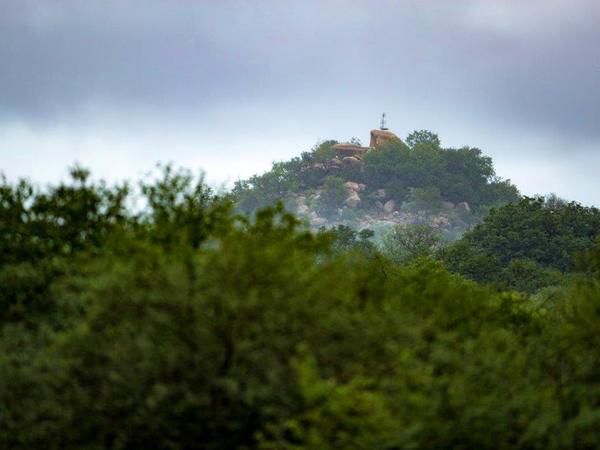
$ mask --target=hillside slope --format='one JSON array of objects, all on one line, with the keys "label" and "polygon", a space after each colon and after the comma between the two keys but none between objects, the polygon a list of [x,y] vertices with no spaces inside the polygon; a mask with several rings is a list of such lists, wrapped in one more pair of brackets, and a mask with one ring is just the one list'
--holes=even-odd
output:
[{"label": "hillside slope", "polygon": [[519,191],[511,183],[496,176],[492,160],[475,147],[443,148],[437,135],[428,131],[415,131],[404,141],[394,136],[381,141],[374,140],[372,131],[371,146],[362,148],[358,142],[341,144],[332,140],[320,143],[311,150],[287,161],[274,163],[270,171],[236,183],[233,192],[241,210],[250,213],[261,207],[280,201],[315,228],[345,224],[359,229],[384,227],[409,223],[428,223],[452,237],[459,234],[470,225],[477,223],[490,208],[519,200]]}]

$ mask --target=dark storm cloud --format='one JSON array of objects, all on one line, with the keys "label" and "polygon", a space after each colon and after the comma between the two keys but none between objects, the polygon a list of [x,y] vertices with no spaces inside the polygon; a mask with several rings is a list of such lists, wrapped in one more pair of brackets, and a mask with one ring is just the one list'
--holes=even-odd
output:
[{"label": "dark storm cloud", "polygon": [[217,105],[245,102],[266,104],[287,99],[313,99],[318,110],[326,99],[355,98],[357,103],[379,95],[410,109],[421,103],[449,112],[460,111],[481,121],[516,128],[523,127],[591,140],[600,139],[600,51],[599,8],[584,0],[514,2],[498,1],[313,1],[301,2],[267,1],[66,1],[0,0],[0,64],[0,115],[51,122],[93,108],[151,110],[171,114],[192,109],[200,113]]},{"label": "dark storm cloud", "polygon": [[[213,102],[242,100],[259,97],[265,100],[281,95],[295,95],[327,83],[326,71],[328,64],[337,60],[345,65],[355,52],[351,30],[336,30],[336,38],[345,40],[349,47],[335,48],[323,22],[312,8],[243,2],[214,2],[111,2],[86,6],[81,2],[60,2],[53,4],[19,0],[4,4],[8,12],[0,22],[4,38],[0,43],[0,59],[5,67],[0,74],[0,100],[4,112],[36,116],[72,110],[92,102],[121,107],[131,105],[153,108],[207,107]],[[349,66],[349,70],[355,73],[361,68]]]}]

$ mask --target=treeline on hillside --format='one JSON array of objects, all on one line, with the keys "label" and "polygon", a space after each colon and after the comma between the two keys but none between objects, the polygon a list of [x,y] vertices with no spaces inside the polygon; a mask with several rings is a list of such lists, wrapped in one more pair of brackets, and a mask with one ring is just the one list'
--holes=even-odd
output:
[{"label": "treeline on hillside", "polygon": [[344,200],[344,182],[351,181],[366,185],[366,191],[360,208],[366,211],[376,210],[377,190],[384,189],[396,204],[415,209],[438,210],[443,202],[466,203],[479,217],[490,208],[519,200],[517,188],[509,182],[496,176],[491,158],[484,156],[478,148],[465,147],[457,149],[441,147],[439,137],[430,131],[416,131],[408,136],[405,143],[397,138],[366,153],[360,164],[336,164],[336,153],[333,146],[337,141],[325,141],[314,148],[288,161],[274,163],[270,171],[236,183],[233,193],[242,211],[251,212],[263,207],[272,205],[279,200],[289,202],[293,195],[303,191],[320,190],[320,195],[316,209],[325,214],[333,215]]},{"label": "treeline on hillside", "polygon": [[465,233],[462,238],[445,249],[442,256],[449,270],[459,273],[478,282],[491,283],[502,289],[514,289],[527,292],[534,292],[545,287],[560,285],[563,278],[581,271],[576,256],[583,254],[592,247],[600,232],[600,210],[593,207],[585,207],[575,202],[567,202],[550,195],[548,198],[524,198],[520,202],[491,210],[482,223]]},{"label": "treeline on hillside", "polygon": [[[231,198],[218,196],[190,174],[166,169],[159,178],[141,183],[142,210],[131,211],[131,186],[111,186],[91,181],[86,170],[74,169],[72,182],[41,190],[26,182],[0,182],[0,447],[14,449],[333,449],[366,448],[591,449],[598,448],[600,315],[600,250],[591,243],[598,211],[558,204],[559,212],[532,199],[499,210],[464,240],[476,254],[494,254],[502,264],[524,254],[538,263],[570,268],[562,253],[582,249],[580,275],[567,280],[543,301],[515,292],[502,292],[447,272],[442,262],[424,256],[436,244],[427,229],[413,230],[396,243],[415,257],[393,261],[372,245],[370,232],[341,227],[333,231],[311,232],[280,206],[259,211],[252,219],[235,214]],[[578,237],[552,255],[543,255],[539,244],[549,237],[548,220],[556,214],[573,219]],[[514,221],[509,250],[497,242],[508,217],[525,216],[530,209],[534,216]],[[521,238],[528,239],[522,254],[514,256]]]}]

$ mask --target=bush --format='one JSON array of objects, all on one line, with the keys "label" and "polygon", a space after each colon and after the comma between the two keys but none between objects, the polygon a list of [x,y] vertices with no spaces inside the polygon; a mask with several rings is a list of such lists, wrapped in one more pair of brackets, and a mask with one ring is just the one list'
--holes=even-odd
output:
[{"label": "bush", "polygon": [[330,176],[326,178],[321,190],[321,193],[318,204],[318,209],[320,213],[327,215],[331,215],[335,213],[337,209],[343,207],[346,196],[346,190],[344,186],[344,179],[338,177]]},{"label": "bush", "polygon": [[560,273],[576,272],[575,256],[593,248],[596,237],[600,234],[600,211],[595,208],[584,207],[574,202],[568,203],[554,202],[547,205],[543,198],[526,198],[517,203],[492,210],[483,223],[464,234],[463,238],[449,247],[445,253],[445,259],[450,270],[460,273],[477,281],[492,282],[503,288],[511,288],[533,292],[537,287],[560,283]]},{"label": "bush", "polygon": [[433,256],[442,248],[442,236],[440,231],[427,224],[408,224],[406,225],[397,225],[383,238],[383,252],[391,259],[397,263],[401,264],[409,262],[417,258]]}]

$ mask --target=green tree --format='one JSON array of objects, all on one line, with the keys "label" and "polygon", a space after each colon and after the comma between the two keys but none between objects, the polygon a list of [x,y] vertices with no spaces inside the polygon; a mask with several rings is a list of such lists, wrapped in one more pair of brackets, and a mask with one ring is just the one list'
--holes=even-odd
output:
[{"label": "green tree", "polygon": [[140,183],[141,191],[149,207],[141,217],[141,221],[146,227],[152,239],[168,248],[179,244],[190,245],[194,248],[198,248],[216,228],[221,227],[230,213],[232,204],[229,198],[216,196],[204,182],[203,176],[195,177],[187,170],[175,170],[172,166],[168,165],[161,168],[160,178]]},{"label": "green tree", "polygon": [[[575,272],[575,256],[593,247],[595,239],[600,233],[600,212],[595,208],[588,208],[574,202],[568,203],[554,202],[547,205],[544,199],[540,198],[526,198],[515,204],[510,204],[498,209],[493,209],[480,225],[466,233],[460,241],[450,246],[445,254],[445,258],[450,269],[479,281],[498,283],[504,287],[522,288],[529,286],[526,290],[530,291],[552,281],[559,283],[557,272]],[[482,264],[485,259],[488,263]]]},{"label": "green tree", "polygon": [[442,201],[439,189],[434,187],[428,188],[409,188],[405,204],[408,210],[416,211],[425,211],[436,212],[440,209],[441,201]]},{"label": "green tree", "polygon": [[333,146],[339,142],[332,140],[326,140],[317,144],[311,149],[310,156],[311,161],[316,162],[324,162],[330,160],[336,156]]},{"label": "green tree", "polygon": [[430,225],[426,224],[408,224],[406,225],[396,225],[391,232],[384,237],[383,242],[383,251],[387,255],[394,261],[398,263],[406,263],[420,257],[434,256],[442,247],[442,240],[441,233]]},{"label": "green tree", "polygon": [[369,229],[364,229],[357,231],[346,225],[338,225],[329,229],[322,228],[319,232],[332,236],[333,240],[333,248],[343,253],[355,251],[367,256],[374,256],[376,252],[376,247],[372,240],[375,233]]},{"label": "green tree", "polygon": [[436,148],[440,148],[440,141],[438,135],[430,131],[426,130],[418,130],[411,133],[406,139],[406,143],[410,148],[414,148],[420,145],[424,145],[431,146]]},{"label": "green tree", "polygon": [[344,179],[334,176],[330,176],[326,178],[321,190],[318,208],[319,212],[329,215],[333,214],[337,209],[342,207],[345,199],[347,195],[345,186],[344,185]]},{"label": "green tree", "polygon": [[129,224],[125,204],[129,189],[127,185],[108,187],[102,182],[98,183],[90,182],[88,170],[76,166],[70,170],[71,181],[50,188],[45,192],[37,190],[29,182],[22,180],[12,185],[3,176],[0,180],[0,281],[2,285],[0,292],[0,320],[28,321],[39,314],[48,315],[55,305],[49,287],[54,279],[69,271],[77,269],[77,258],[84,253],[98,254],[105,251],[105,245],[114,233]]}]

